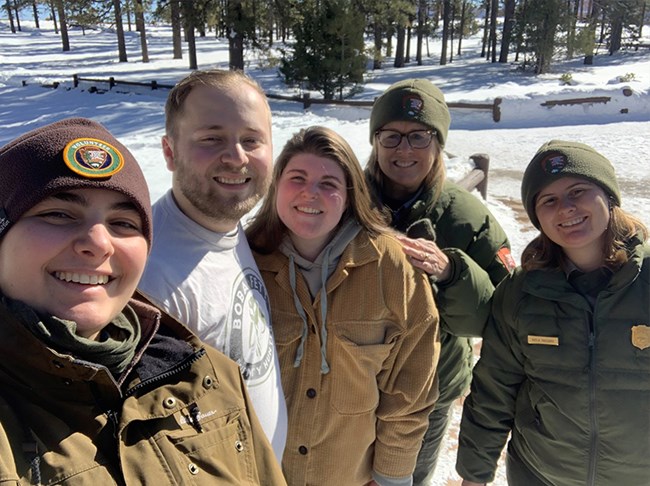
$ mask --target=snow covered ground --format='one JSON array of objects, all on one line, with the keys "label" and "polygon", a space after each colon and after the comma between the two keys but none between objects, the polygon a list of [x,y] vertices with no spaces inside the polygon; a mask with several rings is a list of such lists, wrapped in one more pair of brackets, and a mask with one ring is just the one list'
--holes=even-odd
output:
[{"label": "snow covered ground", "polygon": [[[475,55],[481,50],[478,39],[463,40],[463,54],[446,66],[438,66],[439,44],[430,41],[431,56],[423,65],[369,72],[364,90],[354,99],[373,99],[395,81],[411,77],[426,77],[441,87],[449,102],[491,103],[501,97],[501,121],[495,122],[488,111],[454,109],[447,147],[449,177],[458,178],[468,169],[467,158],[473,153],[487,153],[491,157],[487,204],[496,215],[510,237],[516,259],[535,234],[520,205],[520,180],[524,169],[541,143],[557,138],[587,142],[608,157],[616,167],[623,194],[623,206],[650,225],[650,51],[622,52],[612,56],[599,52],[592,66],[583,66],[581,58],[555,63],[551,74],[535,77],[520,70],[513,64],[490,64]],[[70,31],[71,52],[62,53],[60,39],[46,22],[41,23],[42,30],[34,30],[28,20],[22,20],[23,32],[11,34],[6,19],[0,21],[0,146],[29,129],[69,116],[86,116],[102,122],[131,150],[143,166],[154,201],[170,187],[171,176],[166,170],[159,143],[164,131],[164,105],[167,89],[152,90],[120,86],[104,93],[89,93],[87,83],[73,89],[72,74],[88,77],[172,84],[189,73],[186,52],[183,60],[172,60],[169,28],[148,26],[150,64],[140,63],[139,39],[135,32],[127,32],[128,63],[117,63],[117,41],[112,31]],[[368,139],[368,108],[313,105],[307,112],[296,102],[272,101],[274,150],[277,155],[285,141],[299,128],[319,124],[338,130],[350,143],[364,165],[370,151]],[[461,406],[457,408],[433,486],[461,484],[454,470],[456,436]],[[227,46],[219,39],[197,38],[199,68],[227,67]],[[268,92],[298,94],[297,90],[285,87],[274,69],[264,67],[256,57],[249,58],[247,70]],[[546,102],[587,97],[610,98],[605,102],[571,105],[542,106]],[[571,72],[573,85],[561,85],[560,75]],[[506,484],[501,467],[494,485]],[[59,81],[58,90],[40,87]],[[621,83],[619,77],[633,78]]]}]

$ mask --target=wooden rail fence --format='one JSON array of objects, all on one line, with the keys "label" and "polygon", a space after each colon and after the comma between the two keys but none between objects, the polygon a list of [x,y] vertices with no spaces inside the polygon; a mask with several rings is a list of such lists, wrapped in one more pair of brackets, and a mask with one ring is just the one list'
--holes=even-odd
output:
[{"label": "wooden rail fence", "polygon": [[[350,106],[365,107],[369,108],[373,106],[375,100],[328,100],[317,98],[312,98],[309,93],[305,93],[300,96],[296,95],[283,95],[271,93],[266,93],[269,99],[303,103],[303,110],[317,104],[328,105]],[[171,89],[174,85],[163,84],[152,81],[148,83],[118,80],[113,77],[107,79],[89,78],[81,77],[75,74],[73,77],[73,85],[76,89],[81,82],[103,84],[107,84],[109,90],[118,85],[123,85],[149,87],[153,90],[161,88],[166,89]],[[492,117],[495,122],[499,122],[501,118],[501,112],[500,105],[503,99],[497,98],[491,103],[481,103],[449,102],[447,104],[450,109],[462,109],[485,110],[492,111]],[[97,86],[91,87],[92,91],[97,91]]]}]

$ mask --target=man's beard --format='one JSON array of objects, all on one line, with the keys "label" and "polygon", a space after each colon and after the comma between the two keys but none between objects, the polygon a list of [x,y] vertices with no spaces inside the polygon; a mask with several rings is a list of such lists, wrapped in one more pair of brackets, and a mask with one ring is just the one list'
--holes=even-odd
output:
[{"label": "man's beard", "polygon": [[246,214],[250,212],[268,189],[268,184],[262,184],[254,179],[255,189],[254,193],[241,200],[239,195],[227,196],[220,194],[218,187],[210,186],[216,182],[204,180],[198,182],[197,177],[185,171],[184,164],[180,164],[177,168],[177,179],[178,185],[184,197],[197,209],[206,216],[219,222],[237,222]]}]

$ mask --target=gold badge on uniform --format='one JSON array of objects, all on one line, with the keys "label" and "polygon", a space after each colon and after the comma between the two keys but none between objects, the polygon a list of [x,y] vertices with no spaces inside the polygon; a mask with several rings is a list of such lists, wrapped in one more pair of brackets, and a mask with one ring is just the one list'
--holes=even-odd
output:
[{"label": "gold badge on uniform", "polygon": [[116,173],[122,169],[124,162],[122,154],[112,145],[97,139],[91,138],[81,138],[70,141],[63,150],[63,157],[66,164],[70,169],[79,175],[90,178],[101,178],[110,176]]},{"label": "gold badge on uniform", "polygon": [[638,348],[642,350],[650,347],[650,326],[646,325],[636,325],[631,328],[631,340],[633,345]]}]

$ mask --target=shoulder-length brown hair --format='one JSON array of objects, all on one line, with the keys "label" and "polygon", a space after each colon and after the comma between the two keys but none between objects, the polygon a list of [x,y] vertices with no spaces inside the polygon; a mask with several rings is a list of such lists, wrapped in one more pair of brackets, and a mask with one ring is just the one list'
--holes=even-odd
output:
[{"label": "shoulder-length brown hair", "polygon": [[[629,257],[627,242],[639,235],[643,241],[647,240],[649,235],[647,227],[637,218],[626,212],[611,201],[611,207],[609,224],[605,232],[603,251],[605,265],[615,271],[628,261]],[[542,232],[526,246],[521,258],[523,268],[527,270],[544,269],[558,269],[567,270],[568,261],[563,249]]]},{"label": "shoulder-length brown hair", "polygon": [[[435,147],[435,156],[432,150],[431,156],[434,160],[431,169],[423,181],[424,191],[435,190],[435,200],[439,197],[446,174],[443,154],[443,150],[439,143],[437,137],[433,137],[432,143]],[[372,196],[376,205],[381,208],[383,205],[379,199],[383,192],[384,182],[386,178],[379,165],[378,158],[378,143],[377,138],[373,136],[372,148],[366,166],[366,171],[376,190],[372,190]]]},{"label": "shoulder-length brown hair", "polygon": [[350,218],[354,219],[367,231],[372,235],[391,232],[378,212],[372,208],[369,192],[359,162],[349,144],[337,132],[325,127],[313,126],[296,132],[287,142],[275,162],[271,186],[260,209],[246,230],[247,237],[251,248],[261,253],[269,253],[278,248],[287,230],[278,215],[276,205],[278,181],[290,160],[296,155],[307,153],[335,161],[341,168],[345,175],[347,190],[347,207],[341,218],[340,224]]}]

